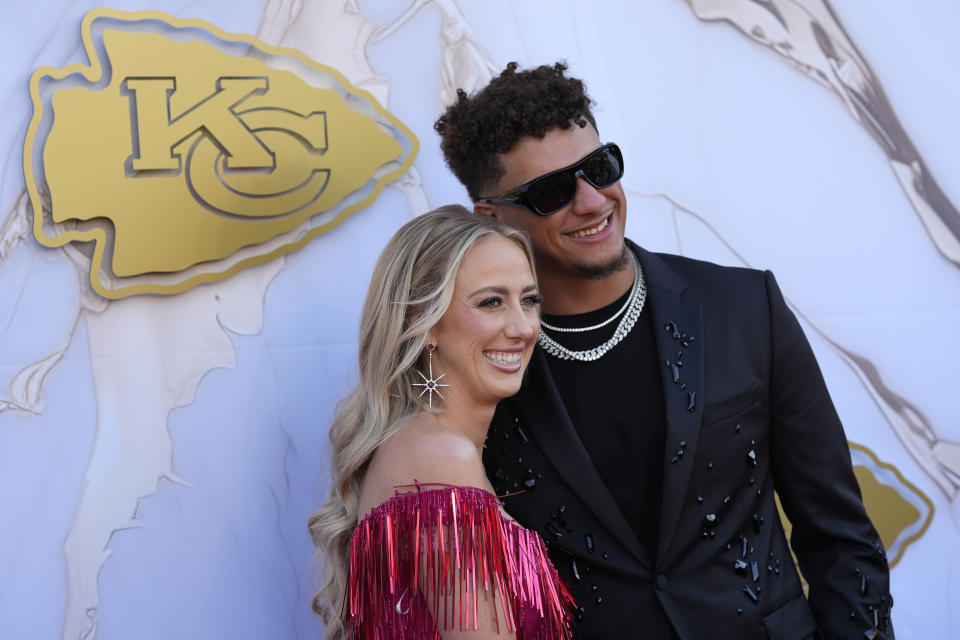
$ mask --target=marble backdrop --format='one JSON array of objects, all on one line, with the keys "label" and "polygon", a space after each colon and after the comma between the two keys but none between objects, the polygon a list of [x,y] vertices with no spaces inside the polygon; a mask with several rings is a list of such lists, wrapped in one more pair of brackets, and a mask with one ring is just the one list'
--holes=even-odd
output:
[{"label": "marble backdrop", "polygon": [[960,420],[953,401],[960,384],[960,159],[960,90],[953,66],[960,57],[960,6],[950,0],[860,2],[851,0],[653,0],[644,3],[482,0],[113,0],[114,9],[159,9],[297,49],[345,74],[414,130],[423,146],[412,170],[368,208],[292,255],[176,296],[105,301],[90,290],[81,251],[42,248],[32,236],[22,166],[23,139],[31,112],[26,82],[33,68],[82,62],[79,21],[95,4],[88,0],[13,0],[1,21],[0,236],[0,637],[12,639],[320,639],[323,628],[308,607],[316,572],[305,520],[321,501],[328,481],[326,430],[335,405],[354,377],[357,317],[374,259],[397,225],[433,206],[467,199],[444,165],[431,124],[458,87],[477,88],[511,59],[529,66],[565,58],[590,87],[602,138],[619,142],[626,157],[630,237],[647,247],[724,263],[771,268],[807,330],[854,448],[854,461],[901,495],[919,514],[896,537],[892,578],[897,634],[904,639],[960,636]]}]

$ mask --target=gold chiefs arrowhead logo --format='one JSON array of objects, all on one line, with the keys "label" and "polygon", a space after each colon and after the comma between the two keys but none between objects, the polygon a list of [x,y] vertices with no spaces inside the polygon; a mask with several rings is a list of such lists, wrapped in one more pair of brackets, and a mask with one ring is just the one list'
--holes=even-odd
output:
[{"label": "gold chiefs arrowhead logo", "polygon": [[29,81],[34,111],[24,145],[24,174],[34,217],[34,234],[41,244],[52,247],[92,242],[90,281],[95,292],[110,299],[141,293],[171,294],[184,291],[200,283],[221,280],[250,265],[262,263],[299,248],[375,200],[386,184],[402,176],[412,164],[419,144],[411,131],[366,92],[350,84],[344,76],[294,50],[271,47],[251,36],[228,34],[208,23],[151,12],[129,13],[99,8],[85,15],[80,34],[90,65],[37,68]]}]

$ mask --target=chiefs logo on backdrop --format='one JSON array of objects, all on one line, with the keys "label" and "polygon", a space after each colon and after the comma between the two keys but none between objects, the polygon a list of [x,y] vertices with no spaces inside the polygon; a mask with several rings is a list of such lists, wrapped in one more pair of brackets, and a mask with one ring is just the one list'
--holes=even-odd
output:
[{"label": "chiefs logo on backdrop", "polygon": [[130,13],[99,9],[85,15],[80,34],[91,65],[36,69],[29,84],[34,110],[24,145],[25,178],[33,209],[35,237],[46,246],[93,242],[90,278],[93,288],[104,297],[118,298],[137,293],[177,293],[200,283],[226,278],[245,267],[297,249],[376,199],[385,184],[405,174],[416,154],[417,141],[408,128],[334,69],[314,62],[298,51],[271,47],[250,36],[226,34],[203,20],[182,20],[156,12]]}]

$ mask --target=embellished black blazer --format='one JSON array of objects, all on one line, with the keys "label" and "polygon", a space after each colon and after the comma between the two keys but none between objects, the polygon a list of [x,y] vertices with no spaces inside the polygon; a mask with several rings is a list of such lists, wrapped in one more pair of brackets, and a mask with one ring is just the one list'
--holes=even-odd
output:
[{"label": "embellished black blazer", "polygon": [[[592,460],[585,450],[552,381],[545,354],[537,347],[520,393],[500,403],[487,439],[483,460],[498,495],[523,491],[503,499],[508,512],[526,527],[536,529],[548,543],[553,561],[579,604],[577,628],[583,638],[775,639],[836,638],[892,638],[887,560],[880,540],[864,510],[844,433],[809,344],[770,272],[726,267],[672,255],[650,253],[632,244],[644,269],[665,395],[666,436],[658,549],[645,549],[596,471],[603,461]],[[793,526],[791,543],[810,593],[806,598],[777,511],[775,492]]]}]

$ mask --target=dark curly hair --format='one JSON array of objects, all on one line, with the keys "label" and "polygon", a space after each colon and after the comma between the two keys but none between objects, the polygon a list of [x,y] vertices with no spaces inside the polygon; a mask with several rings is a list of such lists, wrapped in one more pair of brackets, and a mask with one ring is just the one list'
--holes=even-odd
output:
[{"label": "dark curly hair", "polygon": [[548,131],[556,128],[569,129],[573,123],[583,128],[587,122],[597,128],[590,108],[592,104],[582,80],[564,76],[568,65],[560,61],[551,66],[544,65],[517,73],[518,63],[512,62],[484,88],[471,97],[459,88],[457,92],[458,98],[435,123],[434,127],[441,137],[441,147],[447,164],[464,186],[473,201],[480,200],[482,191],[494,185],[505,173],[498,155],[510,151],[520,139],[527,137],[543,138]]}]

